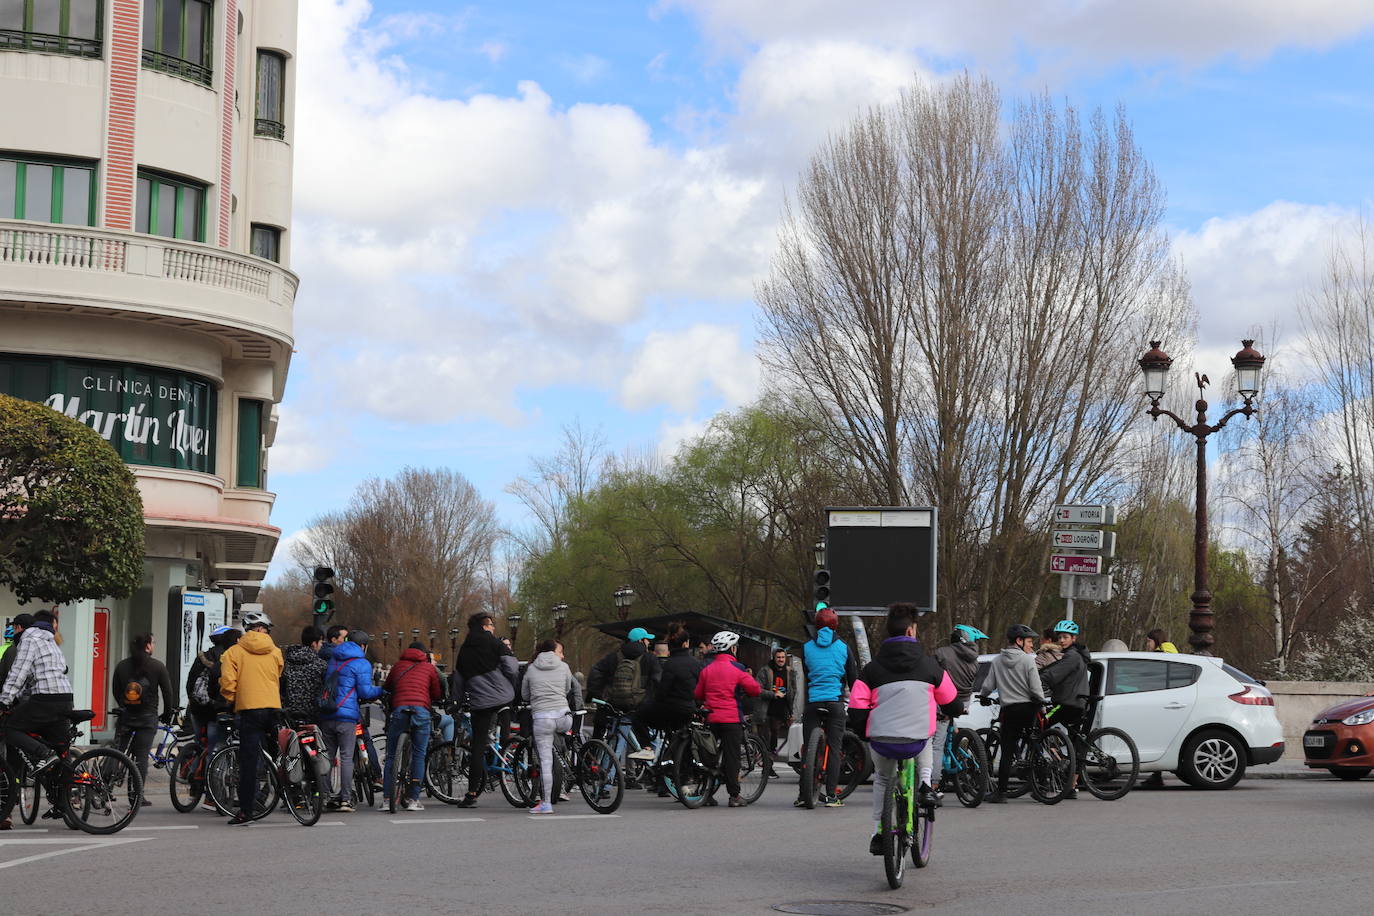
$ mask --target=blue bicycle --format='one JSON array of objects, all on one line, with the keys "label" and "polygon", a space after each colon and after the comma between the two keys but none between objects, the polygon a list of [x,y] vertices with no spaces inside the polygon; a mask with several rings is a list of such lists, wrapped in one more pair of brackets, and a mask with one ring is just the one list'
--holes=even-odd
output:
[{"label": "blue bicycle", "polygon": [[950,787],[965,807],[974,808],[980,805],[990,790],[991,783],[987,753],[984,743],[974,730],[966,728],[957,728],[951,720],[947,726],[947,732],[942,764],[943,770],[941,788]]}]

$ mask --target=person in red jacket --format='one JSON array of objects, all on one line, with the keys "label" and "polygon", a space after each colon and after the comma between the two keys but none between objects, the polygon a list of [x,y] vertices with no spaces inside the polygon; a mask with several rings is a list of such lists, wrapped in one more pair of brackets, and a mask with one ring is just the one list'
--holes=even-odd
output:
[{"label": "person in red jacket", "polygon": [[417,641],[405,650],[386,678],[382,688],[390,694],[392,711],[386,729],[387,743],[384,770],[384,798],[391,798],[395,779],[395,752],[402,734],[409,730],[411,734],[411,780],[408,796],[401,805],[404,811],[423,811],[419,796],[424,783],[425,760],[431,731],[431,711],[434,703],[440,699],[441,689],[437,671],[423,645]]},{"label": "person in red jacket", "polygon": [[739,775],[740,755],[744,734],[737,690],[742,688],[747,697],[759,697],[761,688],[756,678],[735,659],[739,635],[731,631],[719,631],[712,639],[711,645],[715,653],[708,664],[700,673],[694,693],[695,698],[707,707],[707,722],[721,750],[722,774],[729,796],[728,807],[741,807],[746,804],[740,797]]}]

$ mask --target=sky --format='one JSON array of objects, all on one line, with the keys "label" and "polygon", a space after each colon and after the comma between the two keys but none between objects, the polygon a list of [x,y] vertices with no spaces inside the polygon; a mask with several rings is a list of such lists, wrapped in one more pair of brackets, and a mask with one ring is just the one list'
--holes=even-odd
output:
[{"label": "sky", "polygon": [[[1222,376],[1245,331],[1260,326],[1280,342],[1298,332],[1295,302],[1317,282],[1327,250],[1349,239],[1374,200],[1374,0],[1120,0],[853,0],[698,0],[456,3],[437,0],[300,0],[291,266],[303,280],[295,307],[296,348],[269,467],[284,548],[321,513],[344,507],[358,483],[411,466],[448,466],[466,475],[512,527],[525,524],[522,508],[504,489],[536,457],[555,453],[569,424],[601,431],[610,450],[671,452],[719,411],[748,403],[761,391],[753,285],[766,275],[785,196],[818,143],[866,107],[889,102],[917,80],[938,81],[967,71],[994,79],[1008,100],[1043,91],[1082,110],[1122,106],[1168,195],[1166,229],[1190,279],[1199,316],[1198,367]],[[279,549],[272,576],[291,560]]]}]

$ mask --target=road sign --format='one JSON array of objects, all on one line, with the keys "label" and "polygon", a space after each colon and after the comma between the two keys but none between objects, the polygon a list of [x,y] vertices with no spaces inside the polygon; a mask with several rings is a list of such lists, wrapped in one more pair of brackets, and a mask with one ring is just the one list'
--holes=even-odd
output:
[{"label": "road sign", "polygon": [[1096,555],[1056,553],[1050,555],[1050,572],[1073,575],[1099,575],[1102,571],[1103,557]]},{"label": "road sign", "polygon": [[1101,525],[1110,525],[1115,524],[1115,507],[1102,505],[1056,505],[1052,517],[1055,523]]},{"label": "road sign", "polygon": [[1060,596],[1069,600],[1108,601],[1113,597],[1113,577],[1109,575],[1062,575]]},{"label": "road sign", "polygon": [[1057,530],[1053,531],[1052,545],[1057,548],[1071,548],[1087,550],[1098,550],[1102,548],[1104,539],[1102,530]]}]

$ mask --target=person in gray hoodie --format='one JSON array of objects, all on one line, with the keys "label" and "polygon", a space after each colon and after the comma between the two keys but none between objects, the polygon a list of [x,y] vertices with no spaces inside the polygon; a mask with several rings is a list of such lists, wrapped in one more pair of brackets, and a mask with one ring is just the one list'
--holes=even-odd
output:
[{"label": "person in gray hoodie", "polygon": [[982,691],[984,705],[990,704],[989,694],[996,690],[1001,708],[1000,721],[1001,748],[996,792],[987,800],[991,803],[1006,804],[1005,797],[1017,748],[1029,730],[1035,726],[1038,709],[1046,699],[1034,658],[1037,633],[1025,624],[1017,624],[1008,629],[1007,644],[993,662]]},{"label": "person in gray hoodie", "polygon": [[537,646],[537,655],[527,668],[521,683],[521,697],[531,707],[534,741],[539,760],[543,794],[541,799],[531,810],[532,815],[553,813],[554,784],[553,745],[556,734],[572,728],[571,710],[582,708],[581,687],[564,660],[563,646],[557,639],[546,639]]}]

